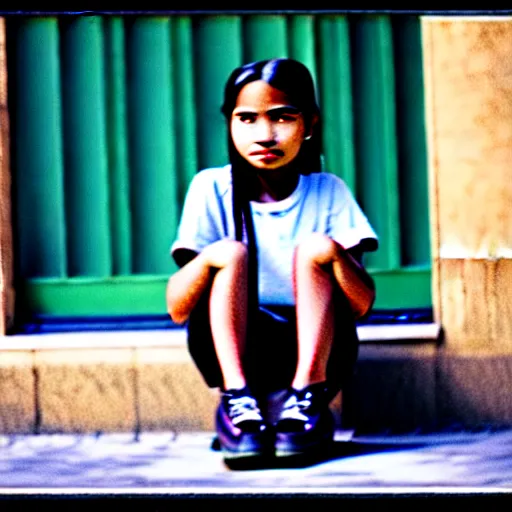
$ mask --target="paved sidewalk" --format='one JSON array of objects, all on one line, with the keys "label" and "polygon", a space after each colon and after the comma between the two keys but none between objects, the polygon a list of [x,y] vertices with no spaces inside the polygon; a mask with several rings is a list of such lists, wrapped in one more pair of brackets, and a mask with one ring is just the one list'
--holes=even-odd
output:
[{"label": "paved sidewalk", "polygon": [[0,497],[19,494],[61,494],[71,493],[122,494],[162,494],[277,493],[364,494],[401,493],[512,493],[512,430],[492,432],[435,434],[429,435],[354,437],[351,432],[338,432],[330,459],[306,465],[265,467],[231,471],[224,464],[220,452],[211,449],[212,433],[179,434],[165,433],[142,433],[138,438],[133,434],[11,436],[0,436]]}]

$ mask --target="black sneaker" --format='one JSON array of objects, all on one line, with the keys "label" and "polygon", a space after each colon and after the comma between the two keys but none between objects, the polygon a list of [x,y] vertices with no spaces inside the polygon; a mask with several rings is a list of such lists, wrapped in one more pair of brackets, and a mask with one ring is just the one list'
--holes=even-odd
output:
[{"label": "black sneaker", "polygon": [[329,407],[329,402],[327,390],[325,383],[317,383],[300,390],[291,389],[289,397],[284,403],[276,425],[276,437],[275,450],[278,457],[308,454],[323,450],[328,447],[333,440],[334,434],[334,419]]},{"label": "black sneaker", "polygon": [[261,413],[256,400],[246,388],[239,390],[228,390],[223,392],[216,416],[216,427],[219,444],[225,459],[233,459],[265,455],[272,446],[269,440],[269,429]]}]

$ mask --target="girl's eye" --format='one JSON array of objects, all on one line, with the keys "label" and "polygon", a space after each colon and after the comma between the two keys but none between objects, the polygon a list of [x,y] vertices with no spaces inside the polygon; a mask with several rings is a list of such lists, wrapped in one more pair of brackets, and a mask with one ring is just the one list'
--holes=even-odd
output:
[{"label": "girl's eye", "polygon": [[275,122],[281,123],[285,123],[294,122],[297,118],[298,117],[288,114],[280,114],[275,116],[272,120]]},{"label": "girl's eye", "polygon": [[241,122],[246,124],[253,123],[255,119],[255,116],[253,115],[246,114],[242,114],[238,116]]}]

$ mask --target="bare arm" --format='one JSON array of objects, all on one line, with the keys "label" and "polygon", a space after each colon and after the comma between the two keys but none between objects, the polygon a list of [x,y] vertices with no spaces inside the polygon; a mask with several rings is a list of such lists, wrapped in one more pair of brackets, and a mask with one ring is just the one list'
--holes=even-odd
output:
[{"label": "bare arm", "polygon": [[362,252],[356,247],[352,249],[346,250],[336,242],[336,251],[333,263],[333,274],[338,284],[345,294],[357,319],[366,315],[370,310],[375,300],[375,285],[373,279],[366,271],[361,263]]},{"label": "bare arm", "polygon": [[185,322],[193,308],[210,282],[210,267],[201,254],[195,256],[179,270],[171,276],[168,282],[166,293],[167,311],[174,322],[181,324]]}]

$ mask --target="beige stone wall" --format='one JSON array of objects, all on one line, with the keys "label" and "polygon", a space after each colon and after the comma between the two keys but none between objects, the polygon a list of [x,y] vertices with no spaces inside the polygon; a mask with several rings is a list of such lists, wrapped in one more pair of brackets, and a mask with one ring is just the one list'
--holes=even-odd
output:
[{"label": "beige stone wall", "polygon": [[435,408],[436,422],[443,425],[512,425],[512,403],[510,399],[512,384],[512,67],[512,18],[497,17],[484,19],[455,17],[442,19],[434,17],[422,19],[428,142],[433,268],[433,289],[435,316],[444,329],[445,341],[437,351],[435,367]]},{"label": "beige stone wall", "polygon": [[12,240],[11,217],[11,206],[9,150],[9,121],[7,105],[7,79],[5,33],[5,19],[0,17],[0,336],[7,332],[12,322],[14,314],[14,291],[12,281]]},{"label": "beige stone wall", "polygon": [[451,19],[424,18],[422,23],[425,72],[426,106],[430,171],[434,284],[435,314],[446,331],[446,351],[459,355],[512,355],[512,218],[512,18],[479,19],[455,17]]}]

